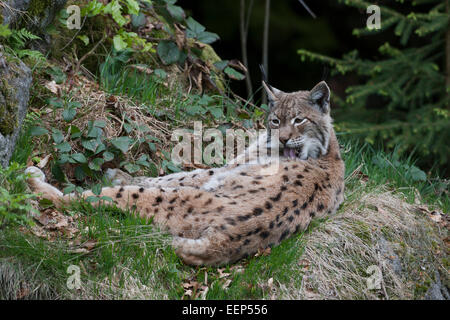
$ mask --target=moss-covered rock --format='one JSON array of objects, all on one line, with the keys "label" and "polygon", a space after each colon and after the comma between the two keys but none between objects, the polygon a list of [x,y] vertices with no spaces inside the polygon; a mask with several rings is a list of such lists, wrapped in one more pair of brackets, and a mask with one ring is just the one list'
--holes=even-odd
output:
[{"label": "moss-covered rock", "polygon": [[8,165],[10,159],[24,119],[26,114],[28,103],[30,86],[32,81],[31,70],[21,61],[10,57],[5,54],[0,45],[0,165],[4,166]]},{"label": "moss-covered rock", "polygon": [[52,23],[57,13],[63,8],[67,1],[68,0],[5,0],[6,5],[3,9],[3,23],[8,24],[13,27],[18,28],[23,28],[25,27],[29,30],[40,34],[44,33],[46,27]]}]

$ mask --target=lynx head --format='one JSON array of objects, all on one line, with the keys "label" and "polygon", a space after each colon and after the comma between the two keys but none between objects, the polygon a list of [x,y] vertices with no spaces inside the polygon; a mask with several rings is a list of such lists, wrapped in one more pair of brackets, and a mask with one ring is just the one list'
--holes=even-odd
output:
[{"label": "lynx head", "polygon": [[263,82],[263,86],[267,92],[270,110],[268,116],[268,131],[278,130],[280,147],[283,156],[290,158],[299,158],[303,160],[310,158],[316,158],[327,153],[328,146],[331,127],[330,106],[330,89],[326,83],[322,81],[309,91],[299,91],[291,93],[286,93],[272,87]]}]

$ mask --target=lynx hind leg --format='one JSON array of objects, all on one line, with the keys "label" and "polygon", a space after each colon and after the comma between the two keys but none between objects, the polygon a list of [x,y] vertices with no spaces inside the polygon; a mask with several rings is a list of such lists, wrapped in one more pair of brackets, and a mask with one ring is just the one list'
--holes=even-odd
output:
[{"label": "lynx hind leg", "polygon": [[56,188],[45,182],[45,175],[39,168],[35,167],[28,167],[25,171],[25,173],[30,175],[27,181],[30,187],[33,192],[42,194],[44,198],[51,200],[54,204],[58,205],[63,197],[63,193]]}]

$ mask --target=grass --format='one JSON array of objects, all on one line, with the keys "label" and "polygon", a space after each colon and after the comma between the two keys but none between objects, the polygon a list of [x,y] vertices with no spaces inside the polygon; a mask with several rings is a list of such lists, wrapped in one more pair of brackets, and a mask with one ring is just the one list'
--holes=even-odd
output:
[{"label": "grass", "polygon": [[[305,274],[305,266],[301,264],[305,257],[305,250],[311,250],[311,236],[329,225],[330,221],[315,221],[306,232],[297,235],[274,248],[269,255],[248,258],[233,265],[220,268],[192,268],[183,264],[175,254],[170,245],[170,238],[146,222],[118,209],[103,207],[95,210],[87,204],[75,203],[66,209],[65,216],[76,217],[73,222],[80,233],[74,238],[68,238],[60,233],[49,241],[11,225],[4,226],[0,236],[0,260],[3,267],[8,266],[10,277],[2,280],[9,285],[3,286],[0,294],[4,297],[11,297],[11,290],[19,294],[25,288],[34,294],[27,298],[103,298],[108,299],[127,298],[190,299],[185,293],[189,283],[207,284],[208,290],[203,297],[207,299],[251,299],[293,297],[291,293],[302,289],[302,279]],[[381,157],[389,162],[402,161],[393,155],[386,155],[366,145],[357,145],[346,141],[343,154],[347,166],[346,201],[337,216],[347,213],[374,208],[358,200],[383,185],[395,193],[405,196],[407,201],[414,202],[418,189],[424,198],[436,207],[448,212],[448,198],[439,192],[441,186],[429,181],[412,181],[407,172],[413,164],[407,158],[403,166],[386,169],[373,160]],[[367,248],[373,242],[370,221],[356,222],[349,225],[341,226],[338,233],[352,235],[347,239],[360,239]],[[65,286],[68,277],[67,268],[71,265],[81,266],[82,289],[71,291]],[[77,252],[90,240],[96,244],[88,250]],[[15,160],[24,159],[25,154],[15,153]],[[364,265],[359,266],[359,271],[364,270]],[[310,253],[307,259],[314,260]],[[347,234],[341,229],[346,228]]]},{"label": "grass", "polygon": [[[109,207],[92,208],[89,204],[76,202],[66,208],[62,214],[41,203],[41,211],[51,218],[46,226],[19,226],[13,223],[6,223],[0,226],[0,298],[51,299],[202,299],[255,299],[288,298],[378,298],[421,297],[433,279],[429,276],[408,285],[406,289],[398,285],[398,278],[388,268],[384,292],[366,292],[364,288],[367,265],[380,263],[375,250],[382,236],[407,263],[406,278],[421,278],[414,272],[418,259],[427,259],[428,274],[432,274],[432,264],[443,263],[448,269],[448,263],[436,254],[432,256],[441,244],[426,220],[415,216],[413,202],[427,203],[431,208],[447,213],[449,209],[448,182],[435,177],[428,177],[416,166],[413,157],[401,158],[394,153],[386,154],[369,145],[340,137],[343,157],[346,163],[346,200],[335,217],[312,223],[308,229],[266,252],[223,267],[188,267],[181,262],[170,245],[170,237],[147,222],[121,210]],[[110,56],[101,69],[98,80],[108,93],[126,95],[141,103],[147,111],[174,126],[193,120],[216,120],[220,123],[261,119],[262,114],[255,112],[240,118],[235,105],[223,97],[183,93],[179,91],[170,91],[163,83],[170,80],[161,73],[149,75],[126,65],[127,56]],[[33,146],[28,128],[40,119],[29,115],[12,160],[22,166],[9,175],[21,177],[6,183],[6,177],[0,177],[1,184],[10,194],[25,193],[24,178],[19,174],[33,155]],[[68,268],[72,265],[79,266],[81,274],[81,288],[72,290],[67,288]],[[400,250],[404,246],[411,246],[413,253]],[[382,213],[387,211],[393,215],[381,219]],[[411,242],[412,234],[423,243]],[[420,231],[411,234],[408,228]],[[398,222],[404,214],[403,224]],[[62,222],[66,223],[65,227],[58,227]]]}]

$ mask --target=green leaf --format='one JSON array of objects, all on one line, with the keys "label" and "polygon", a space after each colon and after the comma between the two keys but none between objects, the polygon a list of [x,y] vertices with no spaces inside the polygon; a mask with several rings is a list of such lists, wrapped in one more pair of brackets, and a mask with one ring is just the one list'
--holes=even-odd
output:
[{"label": "green leaf", "polygon": [[86,46],[89,45],[89,37],[88,37],[85,35],[81,35],[76,37],[81,40]]},{"label": "green leaf", "polygon": [[103,120],[95,120],[93,124],[94,127],[103,128],[107,127],[106,126],[106,122]]},{"label": "green leaf", "polygon": [[139,166],[135,164],[128,163],[124,165],[124,168],[131,174],[132,174],[140,170],[140,167]]},{"label": "green leaf", "polygon": [[128,11],[129,13],[134,15],[138,15],[139,13],[140,8],[139,7],[139,3],[135,0],[126,0],[127,8],[128,6]]},{"label": "green leaf", "polygon": [[104,159],[100,158],[96,158],[89,162],[88,168],[89,167],[91,169],[95,171],[100,171],[101,169],[101,167],[104,163]]},{"label": "green leaf", "polygon": [[212,107],[214,108],[210,108],[209,111],[213,116],[217,119],[221,118],[223,116],[223,112],[222,108],[218,107]]},{"label": "green leaf", "polygon": [[120,5],[119,0],[114,0],[108,4],[103,10],[103,12],[107,14],[111,14],[115,22],[119,24],[121,27],[127,23],[127,19],[123,16],[121,10],[122,10],[122,6]]},{"label": "green leaf", "polygon": [[86,157],[82,154],[80,153],[76,153],[71,156],[76,162],[81,163],[86,163],[87,161]]},{"label": "green leaf", "polygon": [[118,34],[114,36],[113,41],[114,47],[117,51],[121,51],[125,50],[128,46],[126,42],[123,39],[121,35]]},{"label": "green leaf", "polygon": [[90,196],[86,198],[85,201],[89,203],[97,202],[99,199],[97,196]]},{"label": "green leaf", "polygon": [[95,152],[96,149],[98,145],[98,142],[95,140],[82,140],[82,142],[81,143],[84,148],[93,152]]},{"label": "green leaf", "polygon": [[180,51],[177,46],[173,41],[168,40],[164,40],[159,43],[157,50],[158,55],[164,64],[168,65],[172,64],[176,62],[180,59]]},{"label": "green leaf", "polygon": [[61,84],[65,82],[67,78],[66,74],[58,67],[52,67],[48,69],[47,68],[46,73],[50,75],[53,80],[58,84]]},{"label": "green leaf", "polygon": [[12,31],[9,29],[9,25],[7,24],[5,25],[1,24],[0,27],[0,37],[8,38],[8,37],[12,35]]},{"label": "green leaf", "polygon": [[89,131],[87,135],[87,137],[92,138],[99,138],[101,137],[103,133],[101,128],[94,126],[92,126]]},{"label": "green leaf", "polygon": [[164,70],[160,69],[155,69],[154,72],[155,75],[161,79],[165,79],[167,78],[167,74]]},{"label": "green leaf", "polygon": [[70,184],[70,185],[64,188],[63,190],[63,194],[66,195],[71,193],[76,190],[75,189],[76,186],[72,184]]},{"label": "green leaf", "polygon": [[114,158],[114,154],[110,152],[107,151],[103,153],[103,157],[106,163],[107,162],[112,161]]},{"label": "green leaf", "polygon": [[184,20],[185,18],[185,13],[183,9],[179,6],[178,6],[171,4],[167,4],[167,6],[166,7],[170,14],[175,20],[180,21]]},{"label": "green leaf", "polygon": [[77,113],[76,109],[72,108],[68,108],[64,110],[62,114],[64,121],[68,122],[72,121],[75,117]]},{"label": "green leaf", "polygon": [[224,71],[231,79],[237,80],[241,80],[245,79],[245,75],[244,75],[241,73],[230,67],[226,67]]},{"label": "green leaf", "polygon": [[413,180],[416,181],[426,181],[427,177],[426,173],[415,166],[411,166],[411,167],[408,173]]},{"label": "green leaf", "polygon": [[127,137],[120,137],[111,141],[111,142],[113,145],[124,153],[126,153],[127,152],[129,148],[131,143],[131,139]]},{"label": "green leaf", "polygon": [[44,128],[37,126],[35,126],[31,128],[30,131],[31,136],[39,136],[48,134],[48,130]]},{"label": "green leaf", "polygon": [[64,139],[64,135],[63,134],[60,130],[56,129],[51,130],[53,131],[52,135],[53,141],[57,144],[58,144],[62,143]]},{"label": "green leaf", "polygon": [[136,28],[144,27],[146,23],[146,15],[143,13],[138,14],[140,15],[131,15],[131,22],[133,27]]},{"label": "green leaf", "polygon": [[91,190],[96,196],[100,196],[102,189],[102,185],[100,184],[95,184],[91,189]]},{"label": "green leaf", "polygon": [[186,21],[187,26],[188,28],[187,33],[187,37],[190,38],[195,38],[200,35],[200,34],[206,30],[206,28],[191,17],[189,17]]},{"label": "green leaf", "polygon": [[214,66],[220,70],[221,71],[222,71],[228,66],[229,62],[228,60],[222,60],[224,61],[219,61],[215,63],[214,62]]},{"label": "green leaf", "polygon": [[55,146],[57,150],[58,149],[61,152],[66,153],[71,151],[71,147],[69,143],[68,142],[64,142]]},{"label": "green leaf", "polygon": [[206,44],[210,44],[220,39],[220,38],[216,33],[206,32],[202,32],[197,36],[197,40]]},{"label": "green leaf", "polygon": [[75,178],[79,181],[81,181],[85,179],[87,175],[86,174],[85,169],[81,166],[76,166],[74,174],[75,174]]},{"label": "green leaf", "polygon": [[80,129],[77,127],[73,125],[71,125],[70,128],[71,137],[72,139],[76,139],[80,137],[81,137],[82,134]]}]

